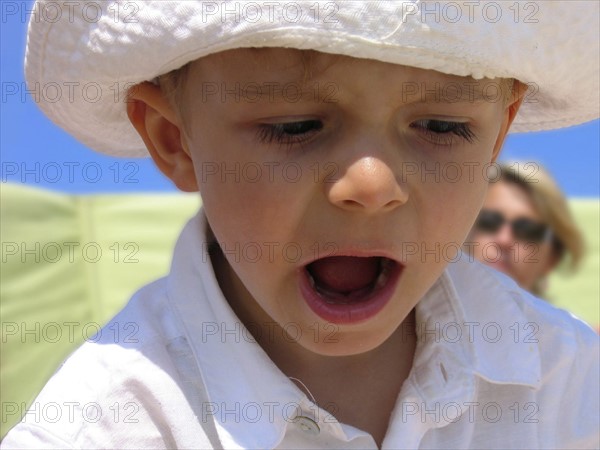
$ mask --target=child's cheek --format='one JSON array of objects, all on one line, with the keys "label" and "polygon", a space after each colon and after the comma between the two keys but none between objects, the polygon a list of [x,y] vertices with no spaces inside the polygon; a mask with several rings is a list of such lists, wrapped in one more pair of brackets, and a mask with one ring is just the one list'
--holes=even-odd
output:
[{"label": "child's cheek", "polygon": [[[259,172],[257,162],[250,165],[239,164],[226,172],[207,177],[200,187],[204,208],[209,219],[214,221],[213,229],[220,234],[219,239],[227,242],[232,246],[256,245],[265,250],[272,241],[282,245],[295,237],[289,235],[296,227],[293,222],[299,217],[304,209],[300,204],[303,197],[301,182],[291,182],[292,178],[285,179],[271,168],[271,173]],[[297,171],[289,169],[289,177],[296,176]]]}]

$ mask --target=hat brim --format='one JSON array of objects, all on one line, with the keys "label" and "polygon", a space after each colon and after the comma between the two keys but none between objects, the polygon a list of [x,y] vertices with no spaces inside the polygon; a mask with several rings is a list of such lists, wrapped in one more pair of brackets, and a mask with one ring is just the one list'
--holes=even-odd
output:
[{"label": "hat brim", "polygon": [[[204,56],[231,49],[253,47],[281,47],[313,50],[375,60],[433,70],[448,74],[480,78],[514,78],[530,86],[511,132],[544,130],[571,126],[599,118],[600,61],[599,32],[600,2],[574,1],[528,2],[536,5],[535,16],[526,21],[526,10],[517,21],[507,2],[492,19],[483,2],[480,11],[453,11],[452,22],[440,8],[437,18],[434,13],[423,14],[421,8],[427,8],[427,2],[327,2],[328,9],[320,12],[310,8],[316,2],[296,2],[294,21],[286,10],[266,9],[269,3],[249,2],[257,6],[250,12],[247,2],[208,2],[187,0],[179,2],[159,1],[135,1],[136,11],[120,11],[118,18],[111,2],[95,2],[93,21],[83,2],[52,3],[63,8],[57,20],[39,20],[48,1],[36,1],[39,14],[32,14],[29,26],[25,65],[28,89],[38,91],[38,105],[53,121],[92,149],[114,156],[141,157],[148,155],[144,144],[127,118],[125,101],[127,88],[156,77]],[[229,14],[213,9],[228,7]],[[258,21],[257,9],[265,7]]]}]

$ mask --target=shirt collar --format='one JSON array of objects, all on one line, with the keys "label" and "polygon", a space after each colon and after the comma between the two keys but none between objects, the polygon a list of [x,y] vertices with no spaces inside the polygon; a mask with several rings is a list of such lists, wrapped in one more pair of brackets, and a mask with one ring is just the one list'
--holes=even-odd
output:
[{"label": "shirt collar", "polygon": [[[541,381],[541,363],[537,341],[534,336],[535,324],[528,321],[516,299],[524,293],[512,280],[473,260],[466,253],[460,253],[457,259],[451,263],[416,307],[418,341],[419,345],[414,365],[419,371],[421,366],[430,368],[433,354],[452,365],[452,371],[460,372],[465,376],[472,373],[492,383],[525,385],[536,388]],[[448,367],[439,368],[446,379],[450,371]]]},{"label": "shirt collar", "polygon": [[221,443],[225,448],[274,448],[283,437],[287,426],[308,401],[305,394],[278,369],[241,323],[225,299],[218,285],[208,251],[209,247],[206,237],[206,219],[202,209],[185,227],[177,243],[168,284],[168,296],[185,328],[186,336],[198,364],[210,401],[203,413],[212,413]]},{"label": "shirt collar", "polygon": [[458,260],[451,263],[416,306],[416,322],[417,346],[412,369],[400,392],[383,445],[384,448],[417,448],[428,429],[444,427],[463,414],[470,414],[469,409],[477,401],[478,377],[497,384],[519,384],[534,387],[540,382],[540,357],[537,345],[513,339],[512,331],[516,322],[521,329],[528,323],[513,297],[521,295],[515,286],[510,285],[510,280],[499,278],[495,272],[469,260],[467,254],[460,254]]},{"label": "shirt collar", "polygon": [[416,316],[418,344],[413,365],[413,370],[409,376],[425,406],[438,404],[447,405],[454,402],[462,405],[472,399],[475,394],[476,376],[491,383],[524,385],[536,388],[541,382],[541,362],[537,342],[530,332],[536,326],[527,320],[515,298],[523,294],[513,281],[475,261],[470,261],[467,254],[461,253],[457,259],[451,263],[417,305]]},{"label": "shirt collar", "polygon": [[[463,344],[469,344],[474,360],[473,370],[481,377],[492,383],[525,385],[536,389],[541,382],[541,363],[538,342],[535,336],[537,324],[531,322],[522,310],[520,299],[528,295],[510,278],[478,262],[473,261],[467,253],[461,253],[455,262],[450,264],[438,282],[444,291],[455,321],[463,324]],[[454,335],[446,335],[446,341],[452,343]]]}]

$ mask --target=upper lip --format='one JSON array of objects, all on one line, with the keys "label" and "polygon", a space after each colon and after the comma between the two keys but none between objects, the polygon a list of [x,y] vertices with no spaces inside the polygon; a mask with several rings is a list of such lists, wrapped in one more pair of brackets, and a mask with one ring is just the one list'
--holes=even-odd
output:
[{"label": "upper lip", "polygon": [[330,257],[340,256],[357,257],[385,257],[399,264],[404,265],[389,249],[389,245],[387,248],[382,246],[375,247],[371,246],[367,247],[355,246],[347,246],[337,245],[334,252],[330,245],[328,248],[325,243],[323,246],[318,247],[320,251],[311,251],[308,258],[299,262],[300,267],[305,267],[318,260]]}]

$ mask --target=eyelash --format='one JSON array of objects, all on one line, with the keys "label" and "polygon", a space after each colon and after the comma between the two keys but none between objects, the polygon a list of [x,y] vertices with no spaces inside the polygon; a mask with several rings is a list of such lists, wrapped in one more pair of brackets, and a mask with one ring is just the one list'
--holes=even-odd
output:
[{"label": "eyelash", "polygon": [[[409,126],[412,128],[420,129],[435,146],[451,146],[455,143],[452,135],[457,136],[468,143],[472,143],[477,138],[467,123],[427,119],[414,122]],[[433,124],[441,125],[446,129],[443,131],[435,131],[428,127]]]},{"label": "eyelash", "polygon": [[[257,134],[259,141],[266,144],[270,144],[276,142],[283,146],[291,147],[296,144],[301,145],[308,141],[313,134],[319,131],[324,127],[320,120],[306,120],[302,121],[274,124],[262,124]],[[297,133],[293,131],[301,131]]]},{"label": "eyelash", "polygon": [[[309,120],[293,122],[273,124],[262,124],[258,130],[257,137],[259,141],[266,144],[270,144],[276,142],[289,148],[296,144],[301,145],[308,141],[314,133],[320,131],[323,127],[323,123],[319,120]],[[439,146],[451,146],[455,143],[452,136],[457,136],[466,142],[471,143],[477,138],[467,123],[427,119],[411,123],[409,127],[421,130],[434,145]],[[437,131],[429,127],[433,124],[437,124]],[[440,130],[440,124],[443,130]]]}]

